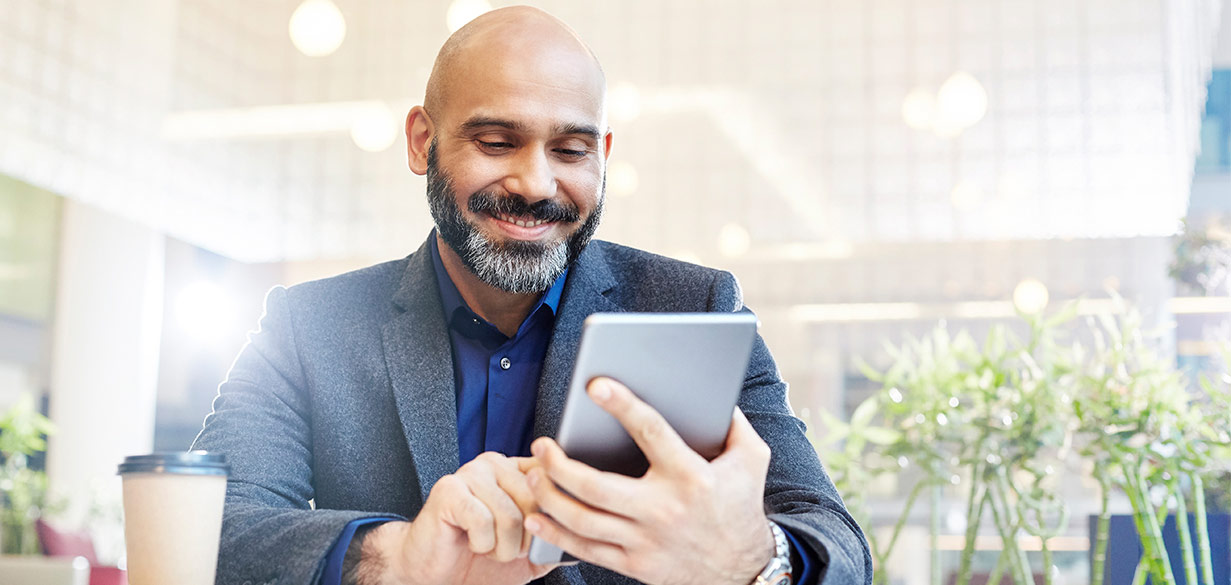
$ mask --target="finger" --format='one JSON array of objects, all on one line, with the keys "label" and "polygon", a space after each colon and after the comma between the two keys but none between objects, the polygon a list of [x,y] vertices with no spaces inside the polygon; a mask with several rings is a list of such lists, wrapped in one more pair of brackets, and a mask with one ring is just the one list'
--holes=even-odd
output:
[{"label": "finger", "polygon": [[[652,502],[639,496],[642,490],[640,480],[616,473],[601,471],[579,461],[570,458],[554,440],[544,437],[535,441],[531,447],[540,463],[542,469],[559,488],[590,506],[626,517],[636,517],[639,511]],[[527,476],[534,474],[533,469]]]},{"label": "finger", "polygon": [[696,468],[705,464],[705,460],[695,453],[656,410],[638,398],[625,386],[610,378],[601,377],[591,380],[587,387],[590,398],[619,421],[645,455],[651,466],[662,466],[669,470]]},{"label": "finger", "polygon": [[541,512],[551,517],[556,523],[585,538],[615,544],[626,543],[636,528],[630,520],[589,506],[571,497],[550,481],[545,470],[532,470],[527,479],[533,490]]},{"label": "finger", "polygon": [[526,529],[535,535],[555,545],[578,559],[622,573],[627,573],[628,555],[621,547],[608,543],[587,539],[570,531],[543,514],[536,513],[527,518],[525,522]]},{"label": "finger", "polygon": [[477,554],[484,554],[494,548],[496,538],[493,518],[489,509],[479,498],[474,495],[465,481],[455,474],[442,477],[433,488],[429,500],[438,492],[443,499],[444,510],[440,517],[444,522],[465,532],[470,550]]},{"label": "finger", "polygon": [[[512,500],[520,512],[520,516],[517,520],[521,539],[518,549],[519,554],[525,553],[529,547],[532,535],[521,529],[521,519],[538,509],[534,494],[526,480],[526,476],[521,469],[522,463],[517,461],[507,460],[505,465],[500,466],[497,470],[496,479],[498,485]],[[537,464],[527,467],[538,468]],[[534,461],[528,458],[522,459],[529,461]]]},{"label": "finger", "polygon": [[540,466],[539,461],[534,457],[511,457],[510,460],[516,463],[518,470],[524,474],[528,472],[532,469]]},{"label": "finger", "polygon": [[715,464],[727,459],[736,458],[748,460],[759,463],[764,462],[767,466],[770,455],[770,449],[768,445],[761,437],[741,410],[737,407],[733,412],[731,426],[726,439],[726,444],[723,452],[715,461]]},{"label": "finger", "polygon": [[[474,551],[478,553],[491,553],[497,561],[506,562],[514,559],[521,553],[524,536],[523,521],[525,515],[509,490],[520,491],[522,499],[530,499],[524,477],[513,468],[513,463],[497,453],[484,453],[472,463],[467,465],[459,475],[463,477],[471,491],[488,509],[494,525],[495,544],[484,551]],[[515,484],[522,483],[520,488]]]}]

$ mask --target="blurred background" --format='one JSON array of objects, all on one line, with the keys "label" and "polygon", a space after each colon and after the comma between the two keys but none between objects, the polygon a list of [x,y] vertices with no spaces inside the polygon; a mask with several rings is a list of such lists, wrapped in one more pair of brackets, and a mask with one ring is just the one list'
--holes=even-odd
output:
[{"label": "blurred background", "polygon": [[[823,444],[822,412],[842,421],[883,386],[858,365],[884,370],[893,360],[886,347],[944,326],[982,339],[997,323],[1022,331],[1021,314],[1044,314],[1082,298],[1081,315],[1098,313],[1120,296],[1140,309],[1145,326],[1164,331],[1156,350],[1180,370],[1225,372],[1212,357],[1229,337],[1227,272],[1231,235],[1231,8],[1216,0],[630,0],[531,2],[568,22],[595,49],[608,75],[614,146],[608,169],[608,211],[598,237],[734,272],[790,387],[790,400]],[[5,0],[0,15],[0,409],[29,396],[58,429],[28,464],[46,475],[64,521],[115,533],[116,464],[125,454],[188,448],[230,363],[260,316],[264,291],[407,255],[431,229],[421,178],[407,171],[401,126],[406,110],[420,102],[436,50],[453,29],[501,1],[475,0]],[[1060,580],[1085,583],[1089,570],[1086,514],[1098,512],[1097,490],[1076,474],[1063,480],[1073,514],[1056,546]],[[941,503],[949,556],[928,555],[928,510],[911,511],[893,562],[903,567],[954,566],[966,522],[963,505]],[[878,487],[865,516],[869,528],[892,524],[905,509],[905,487]],[[928,569],[896,571],[891,583],[927,583]],[[123,548],[95,535],[114,558]]]}]

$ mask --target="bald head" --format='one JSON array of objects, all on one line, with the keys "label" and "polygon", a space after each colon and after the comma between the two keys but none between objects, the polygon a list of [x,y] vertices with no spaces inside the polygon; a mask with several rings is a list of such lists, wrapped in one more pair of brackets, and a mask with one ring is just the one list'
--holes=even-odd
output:
[{"label": "bald head", "polygon": [[451,35],[439,52],[427,85],[424,106],[434,117],[443,111],[455,92],[464,89],[478,76],[489,74],[494,68],[506,74],[540,77],[542,83],[557,85],[570,84],[589,86],[601,100],[605,92],[605,77],[594,53],[569,26],[544,11],[529,6],[513,6],[490,11],[479,16]]}]

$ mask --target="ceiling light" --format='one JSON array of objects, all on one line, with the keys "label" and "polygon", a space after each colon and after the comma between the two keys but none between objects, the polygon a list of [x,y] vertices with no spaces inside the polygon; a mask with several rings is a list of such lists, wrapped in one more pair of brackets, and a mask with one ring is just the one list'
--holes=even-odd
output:
[{"label": "ceiling light", "polygon": [[492,6],[485,0],[453,0],[447,11],[446,18],[446,23],[450,33],[455,32],[475,18],[491,10]]},{"label": "ceiling light", "polygon": [[932,129],[937,115],[937,100],[933,92],[924,88],[915,88],[904,98],[902,106],[902,115],[907,125],[914,129],[923,130]]},{"label": "ceiling light", "polygon": [[334,52],[343,42],[346,32],[346,23],[338,7],[329,0],[305,0],[294,10],[289,23],[289,33],[293,44],[302,53],[311,57],[325,56]]},{"label": "ceiling light", "polygon": [[1040,280],[1028,278],[1021,281],[1015,288],[1013,294],[1013,305],[1019,312],[1029,315],[1033,315],[1042,312],[1049,302],[1049,293],[1047,288]]},{"label": "ceiling light", "polygon": [[[383,102],[372,99],[361,101],[295,104],[176,112],[168,114],[163,121],[161,137],[166,140],[179,141],[222,139],[282,138],[288,136],[333,132],[348,132],[353,130],[359,120],[374,117],[373,113],[389,107]],[[395,133],[399,127],[395,119]]]},{"label": "ceiling light", "polygon": [[964,129],[973,126],[985,116],[988,106],[988,95],[982,84],[969,73],[959,71],[947,79],[937,93],[938,116],[937,127],[943,126]]},{"label": "ceiling light", "polygon": [[374,103],[364,111],[357,115],[350,129],[351,138],[358,147],[369,152],[379,152],[388,149],[397,140],[398,123],[389,107],[383,103]]},{"label": "ceiling light", "polygon": [[740,256],[748,251],[751,245],[751,238],[747,230],[741,225],[734,223],[730,223],[722,227],[719,234],[719,247],[721,252],[725,255],[733,257]]},{"label": "ceiling light", "polygon": [[606,179],[608,192],[616,197],[624,197],[635,193],[638,187],[639,178],[635,167],[629,163],[624,161],[615,161],[608,165]]},{"label": "ceiling light", "polygon": [[608,109],[611,120],[617,122],[630,122],[638,117],[641,111],[641,95],[636,85],[626,82],[615,85],[608,93]]}]

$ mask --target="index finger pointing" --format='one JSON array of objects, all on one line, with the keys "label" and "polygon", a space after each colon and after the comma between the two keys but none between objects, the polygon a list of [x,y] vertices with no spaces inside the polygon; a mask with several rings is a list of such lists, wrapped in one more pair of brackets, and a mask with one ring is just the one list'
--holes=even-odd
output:
[{"label": "index finger pointing", "polygon": [[669,469],[686,469],[705,464],[705,460],[689,447],[658,411],[637,397],[624,385],[610,378],[599,377],[590,381],[587,387],[588,393],[592,400],[619,421],[645,455],[651,466],[660,466]]}]

